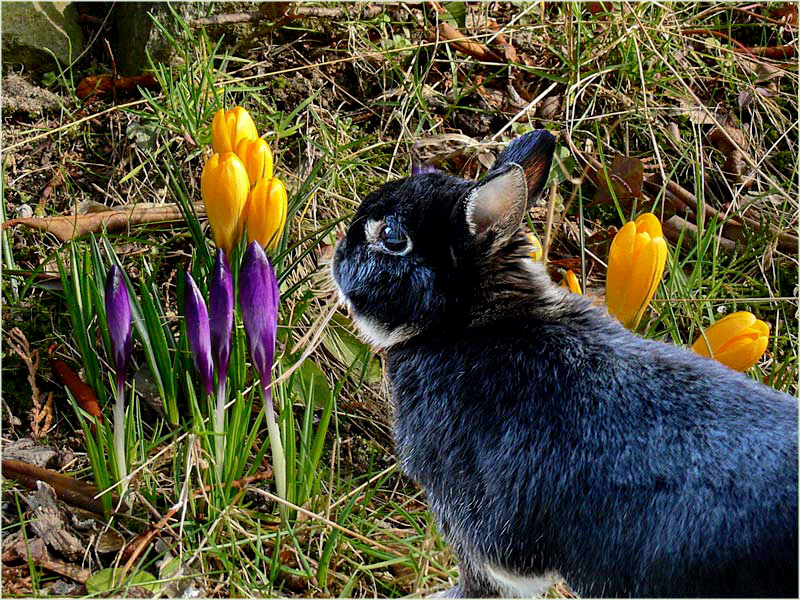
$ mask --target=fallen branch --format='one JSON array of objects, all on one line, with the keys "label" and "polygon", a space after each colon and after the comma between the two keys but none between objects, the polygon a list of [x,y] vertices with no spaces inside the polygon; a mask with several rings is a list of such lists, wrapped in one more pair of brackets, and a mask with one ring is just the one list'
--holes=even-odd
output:
[{"label": "fallen branch", "polygon": [[[765,227],[755,219],[741,215],[724,220],[724,215],[707,203],[703,203],[704,216],[707,220],[717,216],[722,224],[722,231],[725,236],[735,240],[741,239],[743,224],[755,230],[765,230],[777,240],[777,250],[795,255],[798,250],[799,241],[797,236],[781,231],[769,225]],[[672,195],[681,204],[690,208],[696,214],[700,208],[696,197],[687,190],[672,181],[663,182],[659,173],[655,173],[644,182],[646,187],[650,189],[653,194],[657,195],[662,188],[667,192],[666,196]]]},{"label": "fallen branch", "polygon": [[[674,215],[667,220],[662,225],[662,229],[664,236],[676,245],[680,240],[685,248],[689,249],[697,243],[698,235],[698,227],[678,215]],[[735,242],[724,237],[720,233],[717,238],[721,248],[725,251],[730,252],[734,250],[736,246]]]},{"label": "fallen branch", "polygon": [[[102,516],[106,515],[101,499],[96,498],[98,491],[95,486],[61,474],[49,469],[42,468],[12,459],[2,459],[2,473],[4,477],[12,478],[31,490],[37,490],[37,481],[44,481],[54,488],[57,498],[67,503]],[[119,504],[118,498],[111,496],[114,507]],[[118,509],[123,512],[128,510],[128,506],[124,504]]]},{"label": "fallen branch", "polygon": [[[8,220],[2,223],[2,230],[18,225],[23,225],[53,234],[63,243],[90,233],[95,233],[105,229],[109,231],[119,231],[135,225],[181,221],[184,218],[180,208],[176,203],[155,207],[137,208],[135,204],[131,209],[115,210],[79,215],[44,217],[17,218]],[[195,205],[198,216],[204,216],[205,212],[203,204]]]}]

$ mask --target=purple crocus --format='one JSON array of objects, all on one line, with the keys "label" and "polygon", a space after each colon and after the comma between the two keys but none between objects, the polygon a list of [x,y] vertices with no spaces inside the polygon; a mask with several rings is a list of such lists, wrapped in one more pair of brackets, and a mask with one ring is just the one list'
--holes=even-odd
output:
[{"label": "purple crocus", "polygon": [[109,332],[118,388],[123,385],[126,366],[131,354],[131,327],[132,323],[130,301],[126,284],[122,271],[115,263],[108,271],[105,286],[105,296],[106,320]]},{"label": "purple crocus", "polygon": [[211,355],[211,342],[208,310],[204,299],[191,275],[187,271],[186,276],[187,289],[185,299],[185,316],[190,347],[193,354],[194,364],[202,382],[206,395],[212,394],[213,378],[213,363]]},{"label": "purple crocus", "polygon": [[[274,358],[276,337],[279,299],[279,288],[273,268],[263,248],[257,241],[253,241],[248,247],[243,258],[239,281],[239,297],[252,363],[259,374],[264,395],[264,409],[273,458],[273,468],[278,495],[282,498],[287,499],[286,468],[286,459],[283,449],[280,431],[276,421],[271,384],[271,371]],[[282,506],[282,513],[285,517],[285,511]]]},{"label": "purple crocus", "polygon": [[248,340],[248,345],[252,362],[260,377],[266,396],[271,397],[269,386],[275,349],[279,296],[278,283],[272,266],[263,248],[258,242],[254,241],[247,247],[240,272],[239,284],[240,302],[243,320]]},{"label": "purple crocus", "polygon": [[413,158],[412,160],[411,175],[413,176],[425,174],[430,173],[436,173],[441,172],[430,164],[419,162]]},{"label": "purple crocus", "polygon": [[221,248],[217,253],[214,269],[210,279],[209,294],[210,336],[212,350],[219,380],[221,386],[226,378],[232,347],[232,336],[234,313],[234,300],[233,285],[230,267],[224,252]]}]

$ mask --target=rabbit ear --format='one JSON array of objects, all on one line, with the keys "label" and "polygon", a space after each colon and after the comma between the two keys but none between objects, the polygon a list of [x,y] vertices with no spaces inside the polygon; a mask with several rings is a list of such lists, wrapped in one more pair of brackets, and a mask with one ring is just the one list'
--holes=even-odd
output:
[{"label": "rabbit ear", "polygon": [[500,170],[487,176],[466,198],[466,219],[471,234],[478,239],[490,231],[494,231],[499,237],[507,237],[514,233],[519,227],[527,207],[528,191],[525,172],[521,166],[511,163]]},{"label": "rabbit ear", "polygon": [[513,140],[497,159],[486,177],[490,176],[496,171],[501,171],[510,163],[514,163],[522,167],[525,173],[529,201],[535,199],[545,186],[549,172],[555,145],[555,138],[546,129],[540,129],[528,133]]}]

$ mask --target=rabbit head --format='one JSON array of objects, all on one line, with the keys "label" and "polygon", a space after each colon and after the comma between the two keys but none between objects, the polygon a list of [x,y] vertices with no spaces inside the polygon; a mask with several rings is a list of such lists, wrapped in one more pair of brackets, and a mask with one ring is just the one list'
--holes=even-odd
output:
[{"label": "rabbit head", "polygon": [[386,348],[422,333],[460,327],[475,316],[477,306],[486,308],[490,296],[499,300],[498,289],[489,294],[486,286],[515,287],[519,271],[502,266],[515,258],[524,263],[522,279],[538,282],[543,298],[557,289],[548,282],[544,269],[530,261],[528,241],[519,231],[525,212],[546,183],[555,143],[553,136],[545,130],[536,130],[514,140],[498,158],[493,167],[479,183],[436,172],[421,174],[386,184],[366,198],[358,210],[344,238],[336,248],[333,265],[334,280],[361,333],[375,346]]}]

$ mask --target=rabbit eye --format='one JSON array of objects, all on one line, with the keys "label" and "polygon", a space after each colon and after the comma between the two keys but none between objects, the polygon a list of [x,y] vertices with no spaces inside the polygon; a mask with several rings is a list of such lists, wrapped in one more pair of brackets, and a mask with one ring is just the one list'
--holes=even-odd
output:
[{"label": "rabbit eye", "polygon": [[378,241],[385,251],[391,254],[400,255],[406,255],[411,249],[412,243],[410,238],[402,227],[398,223],[386,222],[378,236]]}]

